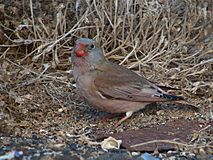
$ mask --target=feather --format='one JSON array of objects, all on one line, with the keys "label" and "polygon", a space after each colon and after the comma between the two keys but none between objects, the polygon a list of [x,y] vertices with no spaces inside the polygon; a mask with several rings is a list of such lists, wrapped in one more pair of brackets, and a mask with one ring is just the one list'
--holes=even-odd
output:
[{"label": "feather", "polygon": [[131,101],[146,102],[158,102],[167,101],[184,100],[183,97],[177,96],[172,95],[165,92],[154,84],[149,81],[143,77],[142,77],[131,71],[116,64],[111,63],[107,61],[97,70],[97,75],[94,81],[94,83],[97,89],[103,96],[108,98],[109,99],[119,99]]}]

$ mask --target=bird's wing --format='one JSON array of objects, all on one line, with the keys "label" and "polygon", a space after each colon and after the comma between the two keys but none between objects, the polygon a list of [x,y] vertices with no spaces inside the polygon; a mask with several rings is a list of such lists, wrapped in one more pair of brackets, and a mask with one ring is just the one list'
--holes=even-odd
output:
[{"label": "bird's wing", "polygon": [[114,99],[120,99],[132,101],[147,102],[173,101],[179,100],[183,100],[183,98],[178,96],[171,95],[165,92],[155,85],[144,78],[129,70],[118,65],[108,62],[104,65],[98,69],[97,76],[94,81],[94,83],[97,89],[98,94],[103,98]]}]

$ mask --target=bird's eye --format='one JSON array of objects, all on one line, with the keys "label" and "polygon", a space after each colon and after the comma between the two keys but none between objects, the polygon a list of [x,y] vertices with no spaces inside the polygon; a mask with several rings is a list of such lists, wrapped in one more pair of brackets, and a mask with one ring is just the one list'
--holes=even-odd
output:
[{"label": "bird's eye", "polygon": [[94,43],[93,45],[92,43],[90,46],[91,49],[94,49],[95,47]]}]

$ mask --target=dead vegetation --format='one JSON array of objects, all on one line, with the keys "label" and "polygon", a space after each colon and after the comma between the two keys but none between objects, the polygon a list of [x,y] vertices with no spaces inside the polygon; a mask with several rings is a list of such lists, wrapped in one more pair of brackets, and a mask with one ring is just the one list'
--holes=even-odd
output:
[{"label": "dead vegetation", "polygon": [[[170,0],[128,0],[124,1],[112,0],[107,1],[103,0],[86,0],[66,1],[60,0],[39,2],[39,1],[12,1],[4,0],[0,5],[0,91],[1,95],[0,102],[0,132],[18,135],[25,133],[26,128],[29,128],[27,134],[31,133],[30,128],[35,132],[40,132],[40,125],[44,128],[55,125],[59,122],[63,122],[63,116],[68,119],[66,113],[76,116],[73,112],[65,107],[70,104],[82,108],[81,101],[76,100],[74,96],[72,84],[73,84],[72,78],[69,72],[71,65],[69,58],[74,41],[79,37],[87,37],[96,39],[103,47],[106,57],[111,60],[144,75],[152,81],[162,85],[180,89],[173,91],[176,94],[184,96],[200,108],[205,120],[212,120],[213,85],[213,2],[208,0],[204,1]],[[73,132],[77,130],[87,124],[80,124],[80,127],[71,127]],[[73,123],[78,124],[78,118],[72,118]],[[64,125],[58,128],[67,128],[71,126]]]}]

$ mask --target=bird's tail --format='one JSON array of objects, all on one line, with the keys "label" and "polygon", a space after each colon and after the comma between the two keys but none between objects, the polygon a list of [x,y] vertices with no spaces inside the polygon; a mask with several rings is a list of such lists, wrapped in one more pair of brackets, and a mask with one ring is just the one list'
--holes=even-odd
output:
[{"label": "bird's tail", "polygon": [[194,105],[186,100],[184,99],[182,100],[175,100],[174,103],[183,105],[191,108],[197,110],[199,110],[199,108]]},{"label": "bird's tail", "polygon": [[185,98],[181,96],[177,96],[169,94],[163,94],[165,93],[161,94],[161,98],[162,97],[177,104],[179,104],[190,107],[191,108],[193,108],[197,110],[199,109],[194,105],[185,99]]},{"label": "bird's tail", "polygon": [[163,93],[159,96],[168,100],[174,101],[178,101],[185,100],[184,97],[180,96],[177,96],[169,94],[167,94]]}]

